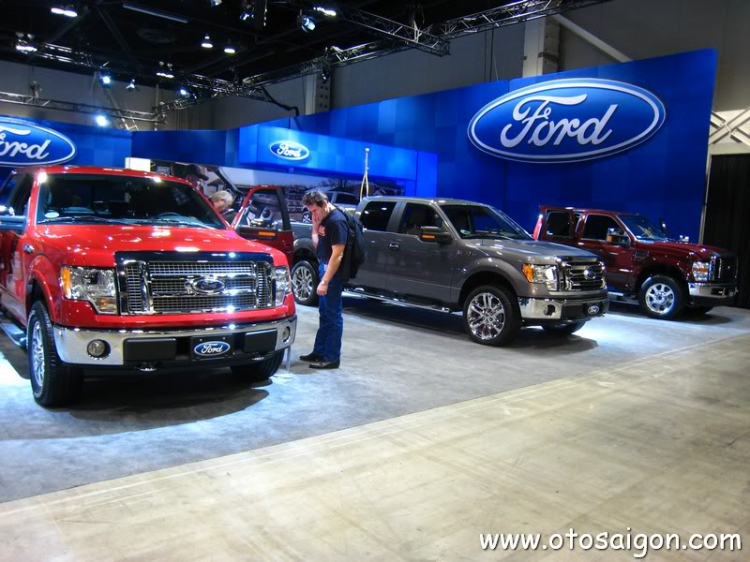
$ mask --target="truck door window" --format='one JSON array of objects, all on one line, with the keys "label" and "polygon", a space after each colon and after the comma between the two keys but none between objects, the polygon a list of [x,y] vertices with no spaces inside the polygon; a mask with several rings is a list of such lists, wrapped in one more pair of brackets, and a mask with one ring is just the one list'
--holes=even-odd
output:
[{"label": "truck door window", "polygon": [[335,199],[335,203],[338,204],[350,205],[357,206],[359,202],[358,198],[353,195],[345,193],[338,193]]},{"label": "truck door window", "polygon": [[571,238],[573,237],[574,229],[574,225],[571,225],[570,214],[567,210],[562,211],[550,211],[547,216],[546,227],[546,234],[549,236],[555,236]]},{"label": "truck door window", "polygon": [[8,201],[9,206],[13,209],[15,216],[25,216],[27,212],[27,208],[30,197],[33,180],[33,176],[26,174],[19,174],[10,179],[8,184],[6,184],[5,189],[11,189],[11,181],[15,180]]},{"label": "truck door window", "polygon": [[586,219],[583,232],[583,238],[590,240],[606,241],[608,229],[613,228],[618,232],[622,234],[622,230],[616,221],[610,217],[602,215],[589,215]]},{"label": "truck door window", "polygon": [[442,220],[432,208],[427,205],[417,204],[410,203],[406,205],[401,221],[399,229],[399,233],[410,235],[419,236],[422,226],[430,226],[442,228]]},{"label": "truck door window", "polygon": [[395,202],[373,201],[367,204],[361,215],[360,219],[364,228],[368,230],[383,231],[387,231],[388,224],[393,211],[395,207]]},{"label": "truck door window", "polygon": [[253,193],[246,212],[242,220],[242,224],[255,227],[267,228],[277,230],[284,230],[284,223],[281,205],[279,200],[278,191],[272,191],[260,190]]}]

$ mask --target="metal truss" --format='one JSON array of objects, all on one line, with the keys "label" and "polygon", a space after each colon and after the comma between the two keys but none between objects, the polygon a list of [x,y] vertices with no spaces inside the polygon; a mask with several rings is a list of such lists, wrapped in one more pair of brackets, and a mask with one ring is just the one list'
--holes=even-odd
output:
[{"label": "metal truss", "polygon": [[453,39],[468,34],[476,33],[504,26],[594,5],[606,2],[611,0],[521,0],[481,12],[461,17],[439,24],[431,26],[430,30],[442,39]]},{"label": "metal truss", "polygon": [[750,146],[750,107],[745,110],[738,112],[738,114],[732,117],[723,115],[717,112],[712,112],[711,121],[712,130],[709,139],[709,145],[715,145],[728,138],[737,143],[741,143]]},{"label": "metal truss", "polygon": [[101,114],[114,119],[122,119],[147,122],[152,123],[165,123],[164,116],[156,112],[152,113],[85,104],[39,98],[31,96],[5,92],[0,92],[0,102],[29,106],[38,107],[46,109],[81,113],[86,114]]}]

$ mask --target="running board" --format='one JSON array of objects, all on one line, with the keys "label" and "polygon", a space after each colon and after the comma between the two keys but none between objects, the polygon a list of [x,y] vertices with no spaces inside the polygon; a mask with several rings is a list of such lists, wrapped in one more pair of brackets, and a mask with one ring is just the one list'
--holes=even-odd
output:
[{"label": "running board", "polygon": [[12,342],[25,349],[26,345],[27,335],[25,331],[20,328],[6,317],[2,317],[0,320],[0,327]]},{"label": "running board", "polygon": [[631,304],[638,304],[637,297],[633,296],[633,295],[609,291],[609,297],[611,301],[626,303]]},{"label": "running board", "polygon": [[451,309],[437,305],[432,305],[420,304],[393,297],[389,297],[372,293],[369,293],[359,289],[344,289],[345,293],[364,297],[389,303],[394,305],[412,308],[417,308],[425,310],[435,311],[448,314],[452,313]]}]

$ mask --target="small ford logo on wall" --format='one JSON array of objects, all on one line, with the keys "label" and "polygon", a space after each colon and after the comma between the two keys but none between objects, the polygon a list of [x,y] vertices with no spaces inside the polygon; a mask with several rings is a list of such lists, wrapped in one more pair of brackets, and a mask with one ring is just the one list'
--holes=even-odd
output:
[{"label": "small ford logo on wall", "polygon": [[287,160],[298,161],[303,160],[309,157],[310,153],[309,149],[303,145],[297,142],[289,140],[284,141],[278,141],[271,144],[269,148],[272,153],[276,156]]},{"label": "small ford logo on wall", "polygon": [[0,166],[21,166],[62,163],[72,159],[76,154],[76,147],[72,141],[58,132],[21,120],[9,118],[0,118]]},{"label": "small ford logo on wall", "polygon": [[510,92],[486,105],[472,118],[467,131],[470,141],[480,150],[497,157],[524,162],[553,163],[569,163],[601,158],[630,149],[644,142],[656,133],[665,121],[666,111],[661,101],[648,90],[626,83],[597,79],[565,79],[545,82]]},{"label": "small ford logo on wall", "polygon": [[221,341],[210,341],[201,343],[195,346],[194,349],[195,354],[202,357],[217,357],[225,354],[230,350],[230,346],[228,343]]},{"label": "small ford logo on wall", "polygon": [[196,292],[204,294],[217,294],[222,292],[225,288],[225,284],[222,280],[213,278],[202,278],[192,281],[192,287]]}]

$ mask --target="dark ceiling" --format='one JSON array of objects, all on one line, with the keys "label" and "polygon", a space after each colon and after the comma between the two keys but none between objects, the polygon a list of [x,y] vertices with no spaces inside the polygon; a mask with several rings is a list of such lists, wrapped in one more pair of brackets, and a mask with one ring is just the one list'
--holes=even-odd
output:
[{"label": "dark ceiling", "polygon": [[[103,0],[86,0],[67,2],[26,0],[2,2],[4,16],[0,25],[0,59],[78,72],[107,71],[120,80],[127,81],[134,77],[142,84],[153,84],[170,79],[155,75],[160,69],[177,77],[200,76],[237,83],[249,77],[273,73],[278,76],[297,73],[300,65],[334,51],[340,52],[364,43],[377,42],[377,49],[406,48],[409,44],[401,39],[417,28],[437,35],[445,32],[444,22],[499,7],[520,5],[527,10],[543,4],[559,6],[558,12],[599,2],[595,0],[538,0],[521,2],[477,0],[442,0],[404,1],[362,0],[331,2],[313,2],[298,0],[137,0],[130,2]],[[313,31],[303,31],[300,25],[300,15],[313,15],[317,24]],[[52,13],[52,7],[73,8],[78,15],[72,18]],[[313,10],[317,5],[335,9],[339,15],[330,18]],[[207,33],[214,48],[202,48],[201,43]],[[235,55],[224,54],[224,48],[229,43],[237,50]],[[36,51],[18,51],[19,44],[37,47]],[[255,13],[242,22],[241,14],[246,10]],[[385,24],[386,31],[372,29],[373,21],[378,28]],[[265,5],[265,19],[260,17]]]}]

